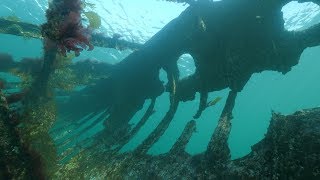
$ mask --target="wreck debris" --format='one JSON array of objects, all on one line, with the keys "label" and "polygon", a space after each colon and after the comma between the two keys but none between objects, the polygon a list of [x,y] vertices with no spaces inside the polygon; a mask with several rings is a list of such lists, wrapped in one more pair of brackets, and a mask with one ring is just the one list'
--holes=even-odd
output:
[{"label": "wreck debris", "polygon": [[[248,155],[239,159],[226,161],[214,161],[208,162],[206,156],[207,152],[193,156],[185,153],[183,147],[194,130],[195,125],[195,121],[190,121],[177,142],[168,153],[156,156],[132,152],[130,153],[116,153],[111,151],[96,153],[93,157],[92,155],[95,150],[85,150],[73,158],[69,163],[65,164],[59,172],[57,177],[74,177],[74,175],[80,176],[86,179],[92,177],[104,178],[133,179],[146,179],[150,178],[165,179],[185,178],[186,179],[287,179],[316,179],[320,177],[320,153],[318,150],[320,146],[320,132],[318,131],[320,124],[320,108],[308,109],[286,116],[278,114],[273,114],[267,133],[264,139],[252,147],[252,152]],[[220,136],[224,142],[224,137]]]},{"label": "wreck debris", "polygon": [[128,143],[130,139],[136,135],[142,127],[143,126],[144,126],[147,121],[154,112],[155,111],[154,108],[156,100],[154,99],[152,99],[150,104],[144,115],[135,126],[132,130],[130,130],[129,134],[127,136],[123,136],[121,140],[117,142],[123,146],[118,146],[120,147],[116,149],[119,150],[124,146],[122,145],[124,145]]},{"label": "wreck debris", "polygon": [[[172,94],[174,88],[175,101],[186,101],[194,99],[196,92],[200,92],[202,97],[196,117],[200,115],[207,103],[206,93],[228,88],[233,92],[240,92],[250,78],[252,74],[266,70],[272,70],[284,73],[290,71],[291,67],[297,64],[303,49],[319,44],[319,25],[310,28],[300,32],[293,32],[285,30],[281,11],[278,8],[285,4],[273,4],[261,9],[260,2],[231,2],[227,1],[213,2],[202,1],[197,4],[188,7],[180,16],[169,23],[157,34],[144,44],[142,49],[131,54],[112,69],[110,78],[97,84],[96,88],[105,87],[101,84],[109,84],[108,90],[96,96],[108,98],[111,104],[115,103],[124,110],[134,102],[140,108],[145,100],[158,97],[165,90]],[[171,74],[177,77],[179,72],[176,72],[177,58],[184,53],[189,53],[195,59],[196,69],[195,73],[172,84]],[[166,87],[159,79],[159,71],[161,67],[167,72],[169,81]],[[255,19],[249,18],[256,15],[256,11],[264,16],[264,23],[257,23]],[[155,130],[157,135],[153,134],[148,147],[161,136],[163,130]],[[197,26],[199,17],[206,23],[206,32]],[[246,17],[240,17],[236,14],[246,10]],[[125,120],[121,120],[121,124],[128,124],[130,117]],[[175,111],[169,111],[166,117],[170,116]],[[220,23],[227,26],[215,26]],[[170,122],[161,121],[166,125]],[[121,126],[121,129],[131,129]],[[274,46],[278,48],[274,52]],[[224,19],[218,17],[229,17]],[[170,118],[163,118],[169,121]],[[125,90],[130,88],[130,92]],[[113,126],[110,126],[114,132]],[[127,102],[129,98],[131,102]]]},{"label": "wreck debris", "polygon": [[252,152],[245,157],[235,160],[234,164],[239,167],[229,171],[238,176],[241,174],[245,177],[256,177],[262,179],[302,179],[306,178],[312,179],[316,179],[320,177],[320,154],[318,150],[320,143],[319,139],[320,135],[319,127],[320,117],[320,108],[315,108],[313,109],[305,109],[286,116],[279,114],[273,113],[273,115],[265,138],[258,143],[252,146]]},{"label": "wreck debris", "polygon": [[[289,2],[284,0],[275,2],[249,1],[228,1],[212,2],[203,0],[195,2],[184,11],[180,16],[169,23],[164,28],[141,47],[119,63],[110,68],[110,77],[99,80],[95,85],[89,86],[72,97],[70,102],[88,102],[88,96],[81,96],[90,94],[89,102],[97,102],[96,109],[104,110],[107,117],[104,122],[105,128],[102,132],[95,136],[93,145],[87,148],[82,149],[58,170],[49,175],[58,178],[76,177],[86,178],[135,179],[148,178],[173,179],[181,177],[188,179],[194,178],[203,179],[241,179],[316,178],[320,176],[319,169],[319,152],[313,149],[319,149],[319,109],[311,109],[287,117],[274,115],[266,137],[254,147],[252,153],[245,157],[237,160],[230,160],[230,151],[227,143],[231,127],[232,112],[237,94],[242,90],[253,73],[271,70],[286,73],[297,63],[304,48],[320,45],[320,24],[299,32],[292,32],[285,30],[281,10],[282,6]],[[195,128],[195,121],[191,120],[187,125],[183,133],[170,151],[164,155],[152,156],[147,154],[148,150],[163,134],[168,127],[174,116],[181,101],[193,100],[198,91],[201,95],[201,101],[195,118],[199,117],[201,113],[207,106],[207,93],[226,88],[230,89],[229,95],[219,121],[205,153],[194,156],[184,153],[184,148]],[[157,97],[166,91],[170,93],[170,108],[158,126],[137,149],[130,153],[119,153],[116,145],[121,147],[136,133],[152,114]],[[53,152],[55,148],[47,133],[55,117],[53,102],[41,102],[47,107],[42,109],[37,106],[31,115],[38,113],[48,116],[41,117],[46,120],[43,129],[38,130],[44,134],[32,131],[33,128],[26,128],[31,131],[22,134],[44,136],[49,145],[51,154],[46,160],[52,160],[54,165],[57,158]],[[196,69],[195,73],[183,79],[179,79],[179,72],[177,66],[177,61],[180,55],[188,52],[195,59]],[[54,68],[54,63],[58,50],[58,46],[48,46],[50,51],[45,51],[44,66],[40,81],[42,86],[46,87],[49,77]],[[128,122],[143,105],[146,99],[152,99],[151,104],[141,122],[132,133]],[[168,84],[164,85],[159,78],[159,69],[163,69],[167,72]],[[40,122],[35,120],[31,127],[36,127]],[[80,38],[84,44],[90,46],[87,40]],[[105,118],[101,117],[94,124],[101,122]],[[74,49],[68,46],[70,50],[80,51],[80,49]],[[72,153],[68,151],[64,159]],[[289,162],[291,166],[286,166],[284,162]],[[62,144],[70,142],[66,140]],[[30,116],[34,118],[40,116]]]},{"label": "wreck debris", "polygon": [[186,125],[184,130],[181,135],[177,140],[175,144],[173,146],[169,152],[169,154],[176,154],[174,153],[181,155],[184,153],[186,153],[185,150],[185,148],[191,137],[196,130],[196,121],[194,120],[190,120]]},{"label": "wreck debris", "polygon": [[164,117],[156,128],[147,138],[141,145],[140,144],[136,150],[137,153],[146,154],[149,149],[163,134],[168,127],[173,118],[178,107],[179,102],[177,101],[175,101],[171,103],[170,108]]}]

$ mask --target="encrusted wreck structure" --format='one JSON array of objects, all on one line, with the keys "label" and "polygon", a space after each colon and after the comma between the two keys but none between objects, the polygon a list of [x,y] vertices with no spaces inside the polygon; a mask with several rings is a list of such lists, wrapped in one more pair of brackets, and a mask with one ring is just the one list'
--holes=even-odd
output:
[{"label": "encrusted wreck structure", "polygon": [[[32,156],[38,157],[39,161],[44,164],[42,172],[48,177],[57,179],[78,177],[86,179],[92,178],[125,179],[297,179],[316,179],[320,177],[320,138],[320,112],[319,108],[300,111],[288,116],[274,114],[267,133],[264,139],[252,147],[252,153],[240,159],[231,160],[228,140],[232,123],[232,112],[237,94],[242,90],[253,73],[271,70],[286,73],[299,62],[300,55],[305,48],[320,45],[320,23],[305,30],[296,32],[285,30],[281,9],[290,0],[272,0],[268,1],[248,0],[211,2],[206,0],[201,1],[182,1],[190,5],[181,15],[169,23],[148,41],[142,45],[126,43],[114,38],[101,42],[107,47],[117,48],[116,44],[136,50],[119,63],[114,65],[98,64],[88,61],[78,64],[63,64],[67,59],[58,55],[73,51],[78,55],[82,49],[91,48],[89,33],[80,23],[81,4],[79,0],[53,0],[47,13],[48,22],[40,28],[44,39],[44,59],[34,62],[33,67],[38,65],[38,73],[28,89],[24,93],[22,103],[25,110],[19,117],[19,124],[14,126],[7,123],[12,118],[8,113],[8,108],[1,108],[1,132],[8,134],[1,139],[13,145],[1,146],[2,149],[27,146],[27,150],[23,148],[11,157],[22,156],[32,150]],[[95,83],[76,93],[72,93],[70,100],[58,106],[62,109],[72,105],[78,114],[66,123],[77,124],[77,118],[91,112],[95,115],[103,110],[105,115],[99,117],[93,124],[103,121],[106,128],[89,141],[87,145],[76,151],[71,149],[59,164],[54,144],[48,133],[56,117],[52,93],[52,77],[59,68],[73,68],[75,72],[80,67],[85,69],[86,66],[99,67],[94,76],[100,77]],[[168,153],[156,156],[148,155],[147,151],[163,134],[168,127],[176,112],[180,102],[190,101],[194,99],[196,93],[200,93],[200,103],[194,119],[198,118],[208,105],[208,93],[228,88],[230,92],[216,128],[205,152],[194,157],[183,151],[196,127],[196,120],[191,120],[186,126],[182,134]],[[119,149],[128,142],[140,129],[153,113],[156,100],[163,92],[169,92],[170,108],[154,131],[132,152],[120,154]],[[196,70],[194,74],[180,79],[177,63],[178,57],[188,52],[195,60]],[[9,161],[1,159],[0,163],[4,170],[0,173],[0,177],[26,177],[31,171],[26,168],[20,175],[7,165]],[[152,99],[149,107],[137,125],[132,130],[129,124],[130,119],[140,110],[147,99]],[[13,66],[22,69],[23,65],[8,60],[2,71],[7,71]],[[162,68],[167,73],[168,83],[164,84],[159,78],[159,72]],[[83,109],[75,105],[92,102],[93,106]],[[13,134],[10,128],[17,128],[19,136]],[[298,2],[312,2],[320,5],[318,0],[302,1]],[[9,29],[3,33],[19,34]],[[26,32],[31,25],[24,25]],[[2,95],[3,103],[7,97]],[[37,32],[33,26],[31,32]],[[34,129],[37,125],[43,128]],[[62,12],[60,6],[66,9]],[[49,152],[47,156],[44,152]],[[88,128],[81,131],[85,132]]]}]

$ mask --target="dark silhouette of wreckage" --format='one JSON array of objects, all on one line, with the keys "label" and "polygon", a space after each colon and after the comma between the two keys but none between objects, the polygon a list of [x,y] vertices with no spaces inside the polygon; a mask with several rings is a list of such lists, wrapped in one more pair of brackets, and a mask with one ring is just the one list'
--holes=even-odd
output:
[{"label": "dark silhouette of wreckage", "polygon": [[[109,76],[98,81],[93,85],[73,94],[68,102],[59,105],[61,109],[68,108],[71,104],[77,113],[73,113],[76,119],[91,112],[95,115],[104,110],[103,118],[98,118],[93,125],[103,121],[105,125],[105,129],[94,137],[93,143],[72,158],[70,162],[66,163],[52,176],[58,178],[75,176],[84,178],[97,177],[112,179],[316,179],[320,177],[320,108],[299,111],[291,115],[285,116],[274,113],[265,138],[252,147],[251,153],[241,159],[230,160],[230,151],[227,143],[231,127],[232,112],[237,94],[242,90],[253,73],[257,73],[268,70],[277,71],[284,74],[290,71],[293,66],[297,64],[304,49],[320,45],[320,23],[304,30],[298,31],[289,31],[284,28],[284,22],[281,10],[290,0],[272,0],[268,1],[252,0],[225,1],[214,2],[206,1],[175,1],[189,3],[189,7],[178,17],[171,21],[162,29],[143,45],[126,43],[119,40],[122,49],[126,48],[135,49],[132,53],[118,64],[112,65],[101,65],[101,71],[108,71]],[[148,155],[147,151],[163,134],[168,127],[176,112],[180,102],[193,100],[196,93],[200,93],[200,103],[194,119],[200,117],[202,112],[208,107],[208,93],[221,90],[226,88],[230,89],[227,99],[216,128],[205,152],[201,154],[193,156],[184,151],[185,147],[196,128],[196,120],[189,121],[181,135],[168,153],[156,156]],[[170,93],[170,108],[154,131],[132,152],[122,153],[118,152],[140,129],[154,112],[154,106],[158,96],[166,91]],[[180,80],[177,62],[180,56],[187,53],[193,57],[196,68],[195,73]],[[152,100],[144,115],[134,128],[129,127],[129,120],[140,110],[147,99]],[[93,44],[108,47],[105,43],[112,41],[109,47],[116,48],[116,40],[111,38],[99,43],[94,41]],[[167,73],[168,83],[164,84],[159,78],[159,72],[162,68]],[[299,0],[298,3],[311,2],[320,5],[320,0]],[[90,105],[84,108],[83,104]]]}]

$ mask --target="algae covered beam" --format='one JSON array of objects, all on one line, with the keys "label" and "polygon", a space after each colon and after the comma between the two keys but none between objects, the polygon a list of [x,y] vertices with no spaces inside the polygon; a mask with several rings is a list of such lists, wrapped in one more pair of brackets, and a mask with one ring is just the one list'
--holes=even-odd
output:
[{"label": "algae covered beam", "polygon": [[230,150],[228,146],[228,141],[231,129],[232,112],[234,107],[237,94],[237,92],[233,90],[232,89],[229,93],[226,103],[222,112],[216,128],[212,136],[206,151],[206,155],[208,160],[209,165],[219,165],[219,162],[223,164],[229,161],[230,161],[231,154],[230,156]]},{"label": "algae covered beam", "polygon": [[[13,34],[11,35],[21,36],[29,38],[33,38],[42,39],[41,30],[40,26],[28,23],[5,19],[6,18],[0,18],[0,33],[5,34]],[[109,48],[113,48],[121,50],[129,49],[133,50],[137,50],[141,48],[142,44],[131,42],[114,37],[106,37],[105,35],[97,33],[93,33],[91,41],[94,46]]]},{"label": "algae covered beam", "polygon": [[92,34],[92,38],[91,41],[94,46],[109,48],[112,48],[120,50],[130,49],[133,50],[137,50],[142,48],[142,44],[131,42],[124,40],[116,38],[116,34],[114,37],[110,38],[111,37],[106,37],[105,35],[96,33],[97,34]]},{"label": "algae covered beam", "polygon": [[34,38],[42,38],[40,27],[39,27],[36,25],[31,24],[17,21],[13,20],[3,19],[5,18],[0,18],[0,33],[6,34],[10,34],[14,35],[27,37]]}]

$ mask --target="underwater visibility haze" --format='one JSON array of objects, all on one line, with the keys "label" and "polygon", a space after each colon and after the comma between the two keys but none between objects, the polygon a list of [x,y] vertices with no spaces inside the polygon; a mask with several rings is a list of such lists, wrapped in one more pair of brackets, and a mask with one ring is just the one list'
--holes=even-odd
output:
[{"label": "underwater visibility haze", "polygon": [[17,0],[0,0],[0,179],[320,179],[320,173],[320,76],[320,0],[276,1],[241,0],[235,1],[187,0]]}]

